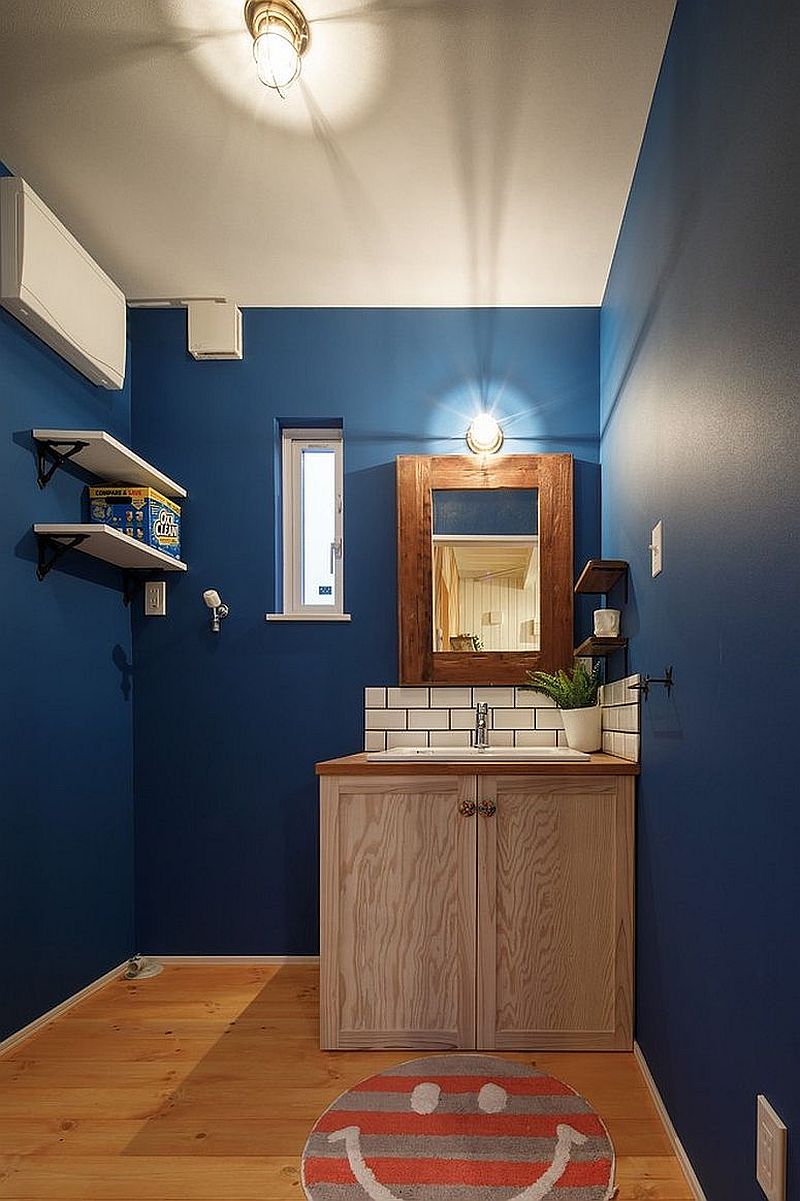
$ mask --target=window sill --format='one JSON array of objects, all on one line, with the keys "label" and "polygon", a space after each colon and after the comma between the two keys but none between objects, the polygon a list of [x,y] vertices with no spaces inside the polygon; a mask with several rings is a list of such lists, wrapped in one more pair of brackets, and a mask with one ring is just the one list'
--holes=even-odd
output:
[{"label": "window sill", "polygon": [[351,614],[297,614],[275,613],[266,613],[265,620],[269,622],[351,622]]}]

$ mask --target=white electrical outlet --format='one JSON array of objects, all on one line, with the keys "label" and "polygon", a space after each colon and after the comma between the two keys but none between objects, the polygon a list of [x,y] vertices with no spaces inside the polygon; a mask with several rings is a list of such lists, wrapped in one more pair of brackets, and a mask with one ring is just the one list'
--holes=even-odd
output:
[{"label": "white electrical outlet", "polygon": [[144,595],[144,610],[145,616],[166,616],[166,581],[146,581]]},{"label": "white electrical outlet", "polygon": [[757,1103],[756,1179],[769,1201],[786,1201],[786,1173],[787,1129],[775,1111],[763,1095],[758,1095]]},{"label": "white electrical outlet", "polygon": [[653,528],[651,532],[651,539],[649,548],[651,553],[651,576],[654,577],[661,573],[663,566],[663,522],[659,521]]}]

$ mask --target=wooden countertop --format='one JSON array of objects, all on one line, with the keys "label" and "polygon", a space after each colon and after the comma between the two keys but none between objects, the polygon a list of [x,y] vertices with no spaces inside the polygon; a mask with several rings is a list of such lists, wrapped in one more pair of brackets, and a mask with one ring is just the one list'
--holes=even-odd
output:
[{"label": "wooden countertop", "polygon": [[639,775],[639,764],[602,752],[592,754],[589,761],[573,762],[518,761],[506,762],[501,760],[448,762],[438,761],[368,761],[366,753],[362,752],[315,764],[317,775],[376,776],[398,775],[409,776],[456,775],[501,775],[596,776]]}]

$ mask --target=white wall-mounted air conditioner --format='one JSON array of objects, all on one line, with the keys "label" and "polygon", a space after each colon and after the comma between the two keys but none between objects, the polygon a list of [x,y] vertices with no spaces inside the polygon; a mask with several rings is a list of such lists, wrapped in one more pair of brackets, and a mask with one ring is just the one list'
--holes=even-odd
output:
[{"label": "white wall-mounted air conditioner", "polygon": [[121,389],[124,385],[126,354],[126,306],[124,294],[98,266],[24,180],[13,176],[0,179],[0,302],[3,306],[92,382],[106,388]]}]

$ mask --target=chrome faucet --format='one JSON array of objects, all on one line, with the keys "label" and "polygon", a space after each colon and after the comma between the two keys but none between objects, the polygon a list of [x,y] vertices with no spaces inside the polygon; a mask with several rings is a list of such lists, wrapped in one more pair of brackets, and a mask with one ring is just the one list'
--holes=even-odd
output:
[{"label": "chrome faucet", "polygon": [[487,720],[488,712],[488,704],[485,702],[476,704],[476,721],[474,733],[473,744],[476,749],[488,749],[489,744]]}]

